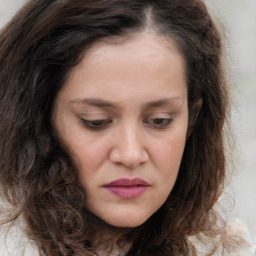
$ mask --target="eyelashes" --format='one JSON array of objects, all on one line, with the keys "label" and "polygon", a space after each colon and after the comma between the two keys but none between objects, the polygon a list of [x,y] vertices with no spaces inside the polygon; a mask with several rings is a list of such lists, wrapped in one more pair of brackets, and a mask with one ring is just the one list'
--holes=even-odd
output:
[{"label": "eyelashes", "polygon": [[168,126],[172,123],[173,119],[171,118],[156,118],[152,119],[149,119],[143,122],[147,124],[148,124],[148,125],[159,129],[163,128],[170,127]]},{"label": "eyelashes", "polygon": [[83,126],[85,126],[85,128],[92,130],[99,131],[104,129],[108,127],[113,121],[109,119],[90,120],[84,119],[80,118],[82,119],[80,119]]},{"label": "eyelashes", "polygon": [[[80,118],[80,120],[83,126],[87,129],[94,131],[100,131],[106,129],[111,126],[111,125],[113,122],[113,120],[109,119],[103,119],[91,120]],[[159,130],[164,129],[169,127],[173,121],[173,119],[171,118],[147,118],[143,120],[143,122],[144,124],[153,129],[157,129]]]}]

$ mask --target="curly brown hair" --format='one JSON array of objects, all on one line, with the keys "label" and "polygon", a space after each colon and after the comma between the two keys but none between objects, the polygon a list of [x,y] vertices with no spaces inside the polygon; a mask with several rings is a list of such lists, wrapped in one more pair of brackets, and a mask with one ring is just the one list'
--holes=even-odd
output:
[{"label": "curly brown hair", "polygon": [[[176,184],[164,205],[141,226],[130,230],[122,239],[132,244],[126,255],[196,255],[196,250],[189,237],[200,233],[215,239],[220,233],[218,225],[218,216],[213,207],[223,191],[226,173],[226,167],[223,126],[229,113],[229,101],[228,88],[222,64],[223,47],[219,32],[210,15],[203,0],[75,0],[30,0],[1,31],[0,38],[0,181],[2,196],[16,209],[9,220],[13,220],[22,215],[27,227],[27,236],[36,242],[42,255],[56,256],[61,255],[91,255],[95,229],[99,231],[98,222],[85,208],[86,194],[79,183],[76,170],[72,165],[68,154],[63,150],[52,129],[51,118],[54,100],[72,68],[79,63],[84,52],[93,44],[102,38],[121,37],[151,29],[156,33],[173,39],[186,60],[186,69],[190,118],[193,127],[187,141]],[[203,99],[203,103],[195,121],[194,115],[197,99]]]}]

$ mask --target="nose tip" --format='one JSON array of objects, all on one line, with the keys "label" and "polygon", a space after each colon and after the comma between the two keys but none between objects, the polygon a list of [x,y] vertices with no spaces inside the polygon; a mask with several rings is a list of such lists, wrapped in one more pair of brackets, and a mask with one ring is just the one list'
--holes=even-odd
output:
[{"label": "nose tip", "polygon": [[128,139],[123,138],[122,141],[117,142],[116,146],[113,147],[110,154],[110,159],[113,163],[117,164],[121,164],[128,168],[134,168],[147,162],[149,158],[148,154],[146,150],[140,142],[135,138],[126,140]]},{"label": "nose tip", "polygon": [[128,150],[120,152],[118,149],[112,150],[110,158],[113,163],[116,163],[121,164],[129,168],[133,168],[138,166],[146,162],[148,158],[146,152],[139,152],[133,149]]}]

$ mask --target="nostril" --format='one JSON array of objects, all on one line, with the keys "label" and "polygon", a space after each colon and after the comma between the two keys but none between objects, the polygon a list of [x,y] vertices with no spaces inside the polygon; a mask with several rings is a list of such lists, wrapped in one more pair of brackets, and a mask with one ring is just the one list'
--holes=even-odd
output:
[{"label": "nostril", "polygon": [[110,161],[116,164],[121,164],[129,168],[133,168],[140,165],[145,163],[148,159],[149,158],[147,152],[142,148],[127,148],[115,147],[110,153]]}]

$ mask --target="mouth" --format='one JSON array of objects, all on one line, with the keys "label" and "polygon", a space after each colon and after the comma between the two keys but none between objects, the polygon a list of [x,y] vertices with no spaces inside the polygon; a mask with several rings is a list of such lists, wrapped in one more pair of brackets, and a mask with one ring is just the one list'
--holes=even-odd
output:
[{"label": "mouth", "polygon": [[115,180],[103,186],[104,188],[116,196],[125,199],[133,199],[137,198],[141,195],[150,187],[149,183],[142,179],[138,178],[131,179],[123,178],[121,179]]}]

